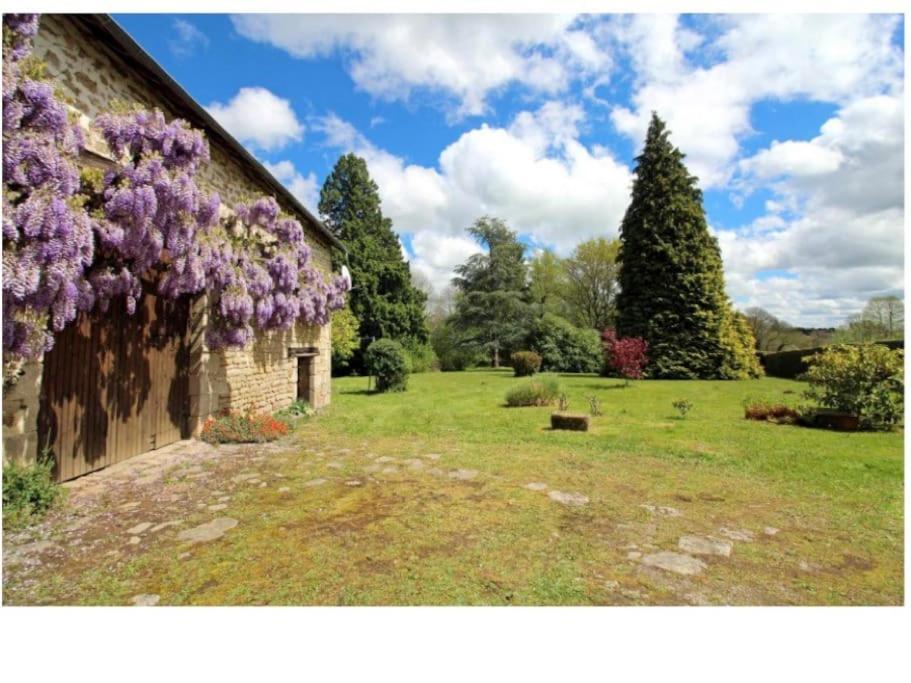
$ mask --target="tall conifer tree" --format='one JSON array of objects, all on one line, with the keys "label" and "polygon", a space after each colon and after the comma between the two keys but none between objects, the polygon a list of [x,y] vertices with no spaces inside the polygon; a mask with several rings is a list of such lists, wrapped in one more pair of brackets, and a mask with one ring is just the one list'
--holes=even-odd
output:
[{"label": "tall conifer tree", "polygon": [[348,249],[347,264],[351,271],[353,288],[349,295],[350,308],[359,322],[360,349],[351,360],[352,368],[360,370],[362,353],[372,338],[394,338],[409,346],[426,342],[428,338],[424,309],[426,295],[412,284],[409,267],[403,256],[397,236],[389,218],[383,217],[376,183],[371,179],[365,160],[353,154],[341,156],[324,184],[320,194],[319,211],[325,223]]},{"label": "tall conifer tree", "polygon": [[683,162],[684,155],[670,143],[665,123],[653,113],[642,153],[637,158],[631,203],[621,225],[621,241],[617,331],[623,337],[643,337],[649,344],[648,376],[662,378],[736,378],[758,375],[758,364],[752,352],[753,345],[748,327],[741,324],[725,293],[722,259],[717,241],[708,230],[696,177],[690,175]]}]

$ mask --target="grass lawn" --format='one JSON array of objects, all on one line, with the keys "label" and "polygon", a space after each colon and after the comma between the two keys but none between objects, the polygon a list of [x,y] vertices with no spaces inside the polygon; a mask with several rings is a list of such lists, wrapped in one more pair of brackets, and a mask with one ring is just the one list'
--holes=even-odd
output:
[{"label": "grass lawn", "polygon": [[[189,548],[163,537],[114,567],[89,564],[44,580],[41,602],[125,603],[136,593],[155,593],[163,604],[895,604],[903,603],[903,434],[837,433],[744,420],[741,401],[748,396],[797,404],[803,385],[778,378],[738,382],[641,381],[626,389],[616,380],[580,375],[560,376],[572,409],[587,412],[589,395],[600,397],[604,412],[588,433],[549,431],[549,408],[505,408],[505,391],[522,381],[506,370],[414,375],[405,394],[367,395],[365,378],[334,379],[332,408],[300,425],[284,452],[268,457],[269,467],[288,489],[250,487],[234,496],[226,513],[240,523],[217,541]],[[681,553],[679,538],[689,535],[732,541],[730,556],[691,554],[704,564],[696,574],[684,575],[646,564],[645,558],[666,551]],[[548,496],[554,491],[582,495],[587,504],[564,505]],[[686,398],[694,405],[686,419],[679,418],[671,403]],[[525,488],[530,483],[546,484],[544,491]]]}]

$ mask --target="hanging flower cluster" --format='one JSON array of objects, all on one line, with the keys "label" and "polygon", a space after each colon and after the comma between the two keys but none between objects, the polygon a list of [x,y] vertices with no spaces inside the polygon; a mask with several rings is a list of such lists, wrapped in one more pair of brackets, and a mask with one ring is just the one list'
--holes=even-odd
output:
[{"label": "hanging flower cluster", "polygon": [[209,148],[201,132],[192,129],[182,119],[167,123],[162,112],[137,110],[99,116],[94,123],[114,156],[121,161],[116,168],[105,173],[102,183],[97,222],[97,258],[86,275],[101,310],[107,310],[111,300],[123,296],[128,312],[132,314],[142,294],[142,277],[157,270],[159,294],[171,299],[200,291],[205,286],[205,269],[197,238],[197,231],[204,231],[217,222],[220,199],[216,193],[204,194],[197,185],[194,178],[201,164],[209,160]]},{"label": "hanging flower cluster", "polygon": [[51,348],[54,336],[81,311],[105,310],[120,297],[131,315],[143,293],[143,280],[156,281],[159,295],[172,299],[206,290],[212,303],[207,342],[210,348],[241,347],[252,339],[255,329],[288,329],[298,320],[312,324],[327,324],[330,312],[343,306],[349,282],[338,275],[327,282],[313,265],[300,222],[281,214],[273,197],[237,206],[233,218],[219,221],[220,197],[200,190],[195,175],[209,159],[209,147],[202,133],[181,120],[167,121],[161,111],[123,110],[99,116],[94,123],[116,162],[102,177],[80,176],[75,160],[85,144],[79,128],[68,119],[66,107],[55,98],[51,85],[29,76],[28,57],[38,15],[3,15],[3,107],[3,347],[5,357],[35,358]]},{"label": "hanging flower cluster", "polygon": [[299,221],[281,214],[276,199],[265,197],[253,202],[236,206],[233,218],[207,234],[200,240],[206,256],[211,309],[206,341],[209,347],[242,346],[252,339],[254,327],[265,330],[288,329],[298,320],[310,324],[327,324],[331,311],[343,307],[349,284],[345,278],[335,276],[327,283],[312,263],[310,250],[304,241],[304,231]]},{"label": "hanging flower cluster", "polygon": [[91,308],[91,288],[82,275],[94,256],[92,222],[79,197],[79,175],[75,162],[83,143],[80,128],[69,120],[67,108],[55,96],[52,86],[40,79],[40,69],[27,59],[38,24],[38,15],[4,14],[3,19],[3,196],[2,201],[3,229],[3,349],[20,358],[38,357],[53,345],[53,333],[61,330],[76,317],[77,311]]}]

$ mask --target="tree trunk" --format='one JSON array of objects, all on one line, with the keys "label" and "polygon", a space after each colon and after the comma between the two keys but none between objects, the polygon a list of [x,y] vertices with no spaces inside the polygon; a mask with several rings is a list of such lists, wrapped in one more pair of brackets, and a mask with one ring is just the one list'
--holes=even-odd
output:
[{"label": "tree trunk", "polygon": [[499,351],[498,347],[494,347],[493,363],[493,367],[496,369],[500,367],[499,360]]}]

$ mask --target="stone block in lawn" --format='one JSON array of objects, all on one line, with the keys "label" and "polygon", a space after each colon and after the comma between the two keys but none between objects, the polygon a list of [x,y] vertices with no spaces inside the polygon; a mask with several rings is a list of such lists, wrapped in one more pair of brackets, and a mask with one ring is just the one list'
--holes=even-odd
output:
[{"label": "stone block in lawn", "polygon": [[589,415],[562,413],[551,413],[551,425],[552,429],[582,431],[588,431],[589,425]]}]

